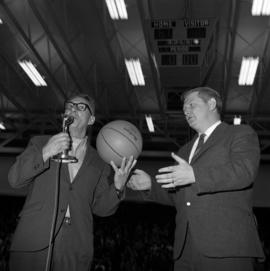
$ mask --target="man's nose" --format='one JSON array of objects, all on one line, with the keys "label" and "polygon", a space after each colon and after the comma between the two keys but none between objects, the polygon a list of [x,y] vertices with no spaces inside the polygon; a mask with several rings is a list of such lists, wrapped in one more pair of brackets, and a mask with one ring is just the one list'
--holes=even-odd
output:
[{"label": "man's nose", "polygon": [[73,110],[73,108],[66,108],[65,110],[65,114],[70,114]]},{"label": "man's nose", "polygon": [[183,110],[185,116],[188,116],[190,112],[190,110],[186,109]]},{"label": "man's nose", "polygon": [[71,108],[71,111],[74,112],[77,110],[76,104],[75,106],[74,104]]}]

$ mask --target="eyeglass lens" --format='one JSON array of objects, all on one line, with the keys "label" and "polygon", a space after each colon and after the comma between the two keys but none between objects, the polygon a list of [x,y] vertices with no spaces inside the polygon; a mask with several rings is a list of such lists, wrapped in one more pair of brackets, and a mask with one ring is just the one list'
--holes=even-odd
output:
[{"label": "eyeglass lens", "polygon": [[72,109],[74,108],[79,111],[85,111],[86,109],[87,107],[92,115],[92,113],[90,108],[87,104],[83,103],[79,103],[67,102],[65,105],[65,109]]}]

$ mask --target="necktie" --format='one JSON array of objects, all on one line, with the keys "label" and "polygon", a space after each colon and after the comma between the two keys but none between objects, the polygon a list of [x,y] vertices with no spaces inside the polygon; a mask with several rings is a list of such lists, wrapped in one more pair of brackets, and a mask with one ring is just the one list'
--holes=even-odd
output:
[{"label": "necktie", "polygon": [[205,134],[201,134],[199,137],[199,139],[198,144],[191,160],[195,157],[202,147],[204,143],[204,139],[206,135]]}]

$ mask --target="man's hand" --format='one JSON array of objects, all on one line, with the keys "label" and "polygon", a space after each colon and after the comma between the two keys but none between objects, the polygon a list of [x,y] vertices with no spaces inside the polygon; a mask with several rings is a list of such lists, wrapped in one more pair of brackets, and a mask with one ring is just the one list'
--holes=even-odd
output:
[{"label": "man's hand", "polygon": [[147,173],[142,170],[138,169],[136,169],[130,179],[128,183],[127,184],[128,187],[133,190],[150,190],[151,188],[151,177]]},{"label": "man's hand", "polygon": [[162,186],[160,187],[167,188],[173,188],[177,186],[182,186],[193,183],[195,182],[195,178],[192,166],[191,166],[183,159],[173,153],[172,154],[172,158],[179,164],[177,165],[171,166],[159,169],[158,172],[163,174],[156,175],[156,179],[158,183],[162,184]]},{"label": "man's hand", "polygon": [[51,137],[47,143],[43,148],[42,150],[43,158],[44,162],[46,162],[48,158],[49,158],[59,153],[65,151],[63,150],[69,149],[71,142],[71,140],[68,134],[66,133],[61,132],[61,133],[55,135]]},{"label": "man's hand", "polygon": [[133,156],[132,156],[127,160],[125,156],[122,160],[121,166],[118,168],[112,160],[111,163],[110,163],[113,168],[115,173],[114,176],[114,183],[116,190],[121,191],[123,190],[128,178],[131,171],[136,164],[137,160],[134,160]]}]

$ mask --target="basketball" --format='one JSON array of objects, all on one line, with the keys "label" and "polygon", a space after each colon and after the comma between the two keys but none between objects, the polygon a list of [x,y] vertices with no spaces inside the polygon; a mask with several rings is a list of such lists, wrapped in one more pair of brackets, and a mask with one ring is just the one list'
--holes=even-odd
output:
[{"label": "basketball", "polygon": [[128,159],[132,155],[136,160],[140,154],[142,150],[142,137],[140,132],[135,125],[127,121],[121,120],[116,120],[109,123],[102,127],[97,136],[96,143],[96,147],[99,155],[106,163],[110,163],[112,160],[119,167],[121,164],[123,156]]}]

